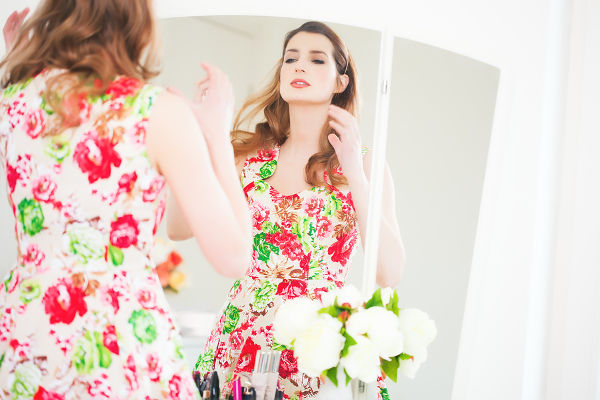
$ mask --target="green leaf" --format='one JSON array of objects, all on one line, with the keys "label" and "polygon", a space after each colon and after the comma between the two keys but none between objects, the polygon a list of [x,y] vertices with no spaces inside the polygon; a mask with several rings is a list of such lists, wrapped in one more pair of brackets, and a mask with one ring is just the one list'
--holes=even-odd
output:
[{"label": "green leaf", "polygon": [[122,264],[123,262],[124,256],[122,251],[120,248],[109,245],[108,249],[110,254],[111,260],[114,266],[118,266]]},{"label": "green leaf", "polygon": [[346,340],[344,346],[342,350],[341,356],[344,357],[347,355],[351,346],[357,344],[356,340],[344,330],[343,331],[342,333]]},{"label": "green leaf", "polygon": [[386,309],[392,312],[397,316],[399,316],[399,313],[400,309],[398,305],[399,299],[398,293],[395,289],[389,303],[387,304]]},{"label": "green leaf", "polygon": [[365,305],[365,309],[371,308],[376,306],[383,307],[383,304],[381,296],[381,288],[378,288],[373,294],[371,298]]},{"label": "green leaf", "polygon": [[389,361],[384,359],[381,359],[381,367],[383,371],[393,382],[397,382],[397,371],[399,367],[399,356],[395,356],[397,357],[392,357]]},{"label": "green leaf", "polygon": [[413,358],[413,356],[406,353],[402,353],[398,356],[400,360],[409,360]]},{"label": "green leaf", "polygon": [[271,345],[272,350],[278,351],[282,351],[288,349],[285,345],[280,344],[274,341],[273,342],[272,347]]},{"label": "green leaf", "polygon": [[352,379],[346,371],[344,368],[344,372],[346,377],[346,387],[351,380]]},{"label": "green leaf", "polygon": [[333,318],[337,318],[339,314],[338,309],[335,305],[333,305],[326,307],[322,308],[317,312],[320,314],[328,314],[332,316]]},{"label": "green leaf", "polygon": [[326,376],[333,382],[336,387],[338,386],[337,373],[338,366],[337,365],[327,370],[326,371]]}]

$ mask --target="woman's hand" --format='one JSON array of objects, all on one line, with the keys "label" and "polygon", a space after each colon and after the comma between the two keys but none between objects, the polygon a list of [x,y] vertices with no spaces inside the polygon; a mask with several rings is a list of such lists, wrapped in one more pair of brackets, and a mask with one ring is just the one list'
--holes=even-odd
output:
[{"label": "woman's hand", "polygon": [[[208,143],[226,140],[229,144],[230,138],[230,130],[232,125],[234,110],[234,98],[232,86],[226,74],[215,66],[207,63],[200,64],[206,73],[206,77],[197,83],[193,101],[185,100],[192,110],[201,129]],[[182,94],[173,88],[168,88],[171,92],[185,98]]]},{"label": "woman's hand", "polygon": [[22,12],[15,11],[9,16],[3,28],[3,34],[5,42],[5,47],[7,54],[14,44],[18,36],[20,30],[27,15],[30,11],[28,7],[21,11]]},{"label": "woman's hand", "polygon": [[345,176],[351,181],[355,179],[364,177],[365,175],[363,167],[361,139],[356,118],[350,113],[344,109],[333,104],[329,106],[328,114],[330,118],[329,125],[334,129],[337,134],[330,134],[328,138],[335,151]]}]

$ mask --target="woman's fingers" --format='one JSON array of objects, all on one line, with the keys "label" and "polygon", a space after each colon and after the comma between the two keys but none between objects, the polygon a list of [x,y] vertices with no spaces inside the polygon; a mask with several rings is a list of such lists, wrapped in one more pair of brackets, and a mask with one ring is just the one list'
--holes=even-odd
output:
[{"label": "woman's fingers", "polygon": [[339,138],[334,134],[329,134],[328,137],[328,139],[330,143],[334,149],[337,155],[338,153],[339,155],[339,149],[341,145],[341,142]]},{"label": "woman's fingers", "polygon": [[341,124],[334,120],[330,120],[329,123],[331,127],[335,130],[338,135],[342,137],[342,140],[346,135],[346,131],[345,127]]}]

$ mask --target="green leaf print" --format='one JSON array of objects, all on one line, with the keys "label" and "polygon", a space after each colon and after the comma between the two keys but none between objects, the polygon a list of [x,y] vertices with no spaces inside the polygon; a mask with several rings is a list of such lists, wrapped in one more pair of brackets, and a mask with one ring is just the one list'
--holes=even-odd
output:
[{"label": "green leaf print", "polygon": [[277,165],[277,160],[271,160],[266,163],[260,168],[259,173],[261,179],[265,179],[273,175]]},{"label": "green leaf print", "polygon": [[232,304],[228,304],[224,314],[225,314],[225,319],[222,333],[231,333],[237,326],[239,322],[240,318],[239,309]]},{"label": "green leaf print", "polygon": [[43,228],[44,217],[41,206],[36,200],[24,198],[18,205],[19,215],[19,219],[26,234],[30,236],[33,236],[40,232]]},{"label": "green leaf print", "polygon": [[1,367],[5,358],[5,354],[7,353],[3,353],[1,357],[0,358],[0,367]]},{"label": "green leaf print", "polygon": [[381,398],[383,400],[390,400],[390,395],[389,397],[388,389],[386,388],[380,388],[380,392]]},{"label": "green leaf print", "polygon": [[13,398],[17,400],[24,399],[30,399],[37,393],[42,378],[42,374],[39,368],[32,362],[27,362],[17,365],[14,374],[14,381],[11,388],[11,392],[14,396]]},{"label": "green leaf print", "polygon": [[41,288],[40,284],[36,281],[32,280],[26,280],[21,283],[20,288],[20,297],[21,301],[25,303],[29,303],[34,300],[40,297],[41,293]]},{"label": "green leaf print", "polygon": [[76,344],[72,359],[74,365],[79,374],[88,374],[98,367],[103,368],[108,368],[112,362],[112,356],[109,350],[104,346],[102,334],[99,332],[93,332],[86,330],[83,336]]},{"label": "green leaf print", "polygon": [[310,261],[309,268],[309,275],[308,279],[315,280],[321,279],[322,275],[322,270],[320,266],[320,261],[318,258],[314,258]]},{"label": "green leaf print", "polygon": [[32,82],[33,78],[31,78],[26,81],[21,83],[16,83],[7,87],[3,92],[3,96],[4,98],[8,98],[12,97],[18,92],[24,89]]},{"label": "green leaf print", "polygon": [[77,255],[81,263],[87,264],[89,260],[98,259],[102,258],[104,256],[105,248],[104,238],[98,230],[91,227],[85,223],[74,223],[68,226],[66,233],[69,239],[69,249],[72,254]]},{"label": "green leaf print", "polygon": [[264,310],[267,305],[274,299],[277,288],[277,285],[271,281],[265,280],[260,288],[254,293],[253,309],[260,312],[260,311]]},{"label": "green leaf print", "polygon": [[268,262],[271,252],[274,252],[275,254],[279,254],[279,248],[276,246],[266,241],[266,233],[262,232],[254,236],[254,241],[253,248],[258,254],[258,259],[264,262]]},{"label": "green leaf print", "polygon": [[131,109],[133,113],[138,115],[142,117],[148,117],[152,106],[159,91],[159,89],[150,85],[147,85],[134,96],[129,96],[125,99],[124,106]]},{"label": "green leaf print", "polygon": [[46,154],[60,164],[69,156],[71,150],[70,143],[66,137],[62,136],[57,137],[49,138],[45,149],[44,150]]},{"label": "green leaf print", "polygon": [[108,247],[108,251],[112,262],[114,266],[118,266],[122,265],[124,257],[122,250],[120,248],[109,245]]},{"label": "green leaf print", "polygon": [[100,332],[94,332],[95,343],[99,356],[99,366],[103,368],[108,368],[112,361],[112,357],[110,351],[104,346],[103,342],[103,338]]},{"label": "green leaf print", "polygon": [[323,210],[324,214],[327,216],[331,216],[335,215],[337,211],[342,209],[343,204],[341,200],[336,198],[334,194],[332,194],[326,198],[324,203]]},{"label": "green leaf print", "polygon": [[288,349],[286,346],[276,342],[277,341],[273,341],[272,348],[272,350],[278,351],[282,351]]},{"label": "green leaf print", "polygon": [[40,107],[47,115],[53,115],[54,113],[54,112],[50,107],[50,106],[44,98],[43,97]]},{"label": "green leaf print", "polygon": [[128,322],[132,325],[134,334],[138,340],[142,343],[152,343],[156,339],[157,335],[157,330],[156,323],[153,316],[149,311],[145,310],[135,310],[132,314]]},{"label": "green leaf print", "polygon": [[207,352],[200,354],[196,362],[194,369],[199,371],[203,374],[212,370],[214,363],[214,350],[210,348]]},{"label": "green leaf print", "polygon": [[5,291],[8,291],[10,286],[10,284],[13,278],[13,271],[11,271],[8,277],[4,280]]},{"label": "green leaf print", "polygon": [[179,335],[172,335],[171,340],[174,344],[175,357],[178,359],[184,359],[185,355],[184,354],[183,346],[181,338]]},{"label": "green leaf print", "polygon": [[312,218],[307,217],[303,217],[298,223],[294,223],[291,228],[291,232],[296,235],[299,239],[299,241],[302,245],[305,253],[310,253],[314,246],[315,236],[315,226]]},{"label": "green leaf print", "polygon": [[268,234],[272,234],[277,233],[281,231],[280,227],[278,225],[271,223],[273,222],[265,221],[261,226],[261,230],[266,233]]},{"label": "green leaf print", "polygon": [[268,184],[265,182],[261,180],[255,182],[255,191],[259,193],[263,193],[267,191],[268,187]]}]

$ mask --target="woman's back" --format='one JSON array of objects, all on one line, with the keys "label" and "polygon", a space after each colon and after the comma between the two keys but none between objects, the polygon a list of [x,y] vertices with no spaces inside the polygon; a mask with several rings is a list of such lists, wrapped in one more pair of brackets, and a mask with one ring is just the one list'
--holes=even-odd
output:
[{"label": "woman's back", "polygon": [[165,180],[153,167],[147,155],[145,140],[148,118],[159,89],[130,78],[117,78],[102,96],[77,98],[80,123],[57,134],[46,134],[59,129],[56,115],[44,99],[47,80],[60,71],[46,70],[28,82],[7,87],[0,99],[0,157],[5,168],[10,202],[15,216],[15,229],[18,246],[18,258],[0,289],[0,397],[29,398],[45,391],[71,398],[102,396],[109,398],[165,398],[193,398],[196,394],[191,377],[185,367],[180,343],[149,256],[156,230],[165,210]]}]

